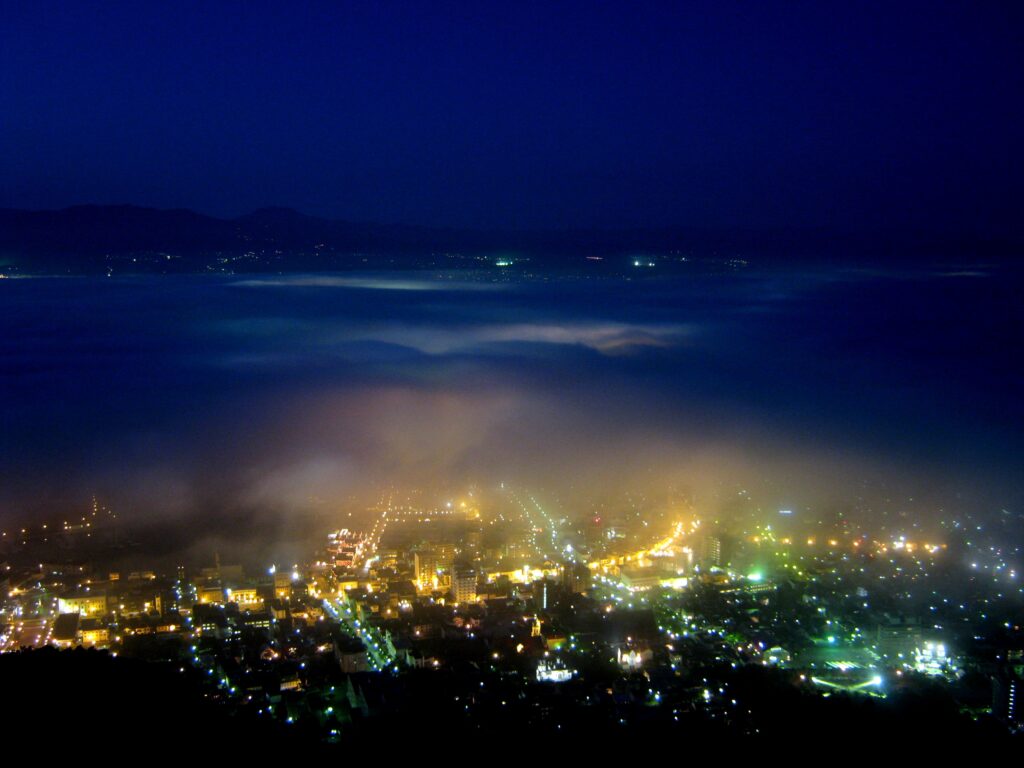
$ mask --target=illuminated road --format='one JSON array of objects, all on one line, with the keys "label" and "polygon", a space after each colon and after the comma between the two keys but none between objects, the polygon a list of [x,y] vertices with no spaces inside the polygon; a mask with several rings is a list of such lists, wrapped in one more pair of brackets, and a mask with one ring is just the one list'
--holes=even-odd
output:
[{"label": "illuminated road", "polygon": [[374,628],[358,619],[344,598],[337,598],[333,601],[325,599],[323,605],[325,610],[350,636],[358,638],[363,644],[366,649],[372,668],[376,671],[381,671],[395,665],[396,655],[389,639]]},{"label": "illuminated road", "polygon": [[[557,532],[549,515],[536,501],[532,495],[528,495],[530,503],[525,502],[513,489],[507,489],[514,506],[518,508],[520,516],[529,528],[530,545],[538,557],[545,559],[558,552],[557,541]],[[547,533],[547,537],[539,539],[537,535]],[[547,542],[548,536],[550,540],[550,551]]]},{"label": "illuminated road", "polygon": [[634,551],[591,560],[586,563],[592,570],[599,569],[605,570],[638,562],[650,557],[664,556],[670,553],[671,549],[679,544],[680,540],[689,533],[696,529],[697,523],[692,524],[688,532],[683,523],[677,523],[673,528],[672,533],[649,547]]},{"label": "illuminated road", "polygon": [[9,628],[3,648],[7,651],[13,651],[25,647],[39,648],[50,644],[52,628],[48,620],[44,618],[28,618],[16,620]]}]

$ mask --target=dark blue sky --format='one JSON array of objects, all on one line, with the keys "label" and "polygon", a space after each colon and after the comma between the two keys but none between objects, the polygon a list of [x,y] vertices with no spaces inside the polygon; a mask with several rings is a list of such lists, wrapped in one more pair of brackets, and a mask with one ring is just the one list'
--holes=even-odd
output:
[{"label": "dark blue sky", "polygon": [[1019,3],[413,3],[61,3],[1,1],[0,36],[0,206],[55,207],[87,202],[126,202],[233,215],[269,204],[340,218],[478,227],[642,226],[781,227],[824,226],[847,230],[903,229],[1020,237],[1024,163],[1021,138],[1024,84],[1024,14]]}]

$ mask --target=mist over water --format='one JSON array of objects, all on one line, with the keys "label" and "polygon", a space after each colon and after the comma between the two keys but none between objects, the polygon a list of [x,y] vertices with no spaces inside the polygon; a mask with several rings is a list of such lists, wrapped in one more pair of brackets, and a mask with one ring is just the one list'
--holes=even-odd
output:
[{"label": "mist over water", "polygon": [[445,489],[510,481],[549,493],[571,515],[628,492],[684,495],[708,514],[727,515],[736,492],[746,489],[759,504],[813,510],[841,508],[863,517],[908,506],[924,521],[958,509],[982,515],[1020,507],[1024,489],[1020,468],[1024,438],[1019,355],[1024,335],[1018,271],[976,265],[966,269],[754,269],[621,279],[502,279],[478,273],[16,279],[0,283],[0,514],[3,524],[59,516],[88,505],[94,493],[136,523],[184,523],[181,539],[223,536],[239,539],[281,536],[313,512],[325,519],[362,504],[384,487]]}]

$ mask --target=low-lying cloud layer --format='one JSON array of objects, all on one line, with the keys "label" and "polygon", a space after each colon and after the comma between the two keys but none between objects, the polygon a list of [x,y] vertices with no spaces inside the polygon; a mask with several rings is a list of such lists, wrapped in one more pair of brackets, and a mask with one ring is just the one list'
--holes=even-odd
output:
[{"label": "low-lying cloud layer", "polygon": [[837,273],[749,273],[635,281],[489,283],[413,276],[291,277],[239,281],[219,278],[33,280],[3,287],[2,402],[0,513],[6,519],[63,514],[98,493],[138,521],[182,520],[199,530],[252,520],[252,536],[274,531],[313,509],[329,515],[385,485],[439,488],[506,480],[556,492],[572,513],[627,489],[684,491],[712,513],[739,489],[753,488],[765,504],[842,505],[865,513],[913,496],[935,511],[960,505],[976,511],[1019,503],[1022,406],[1007,351],[1022,340],[1016,283],[974,274],[937,279]]}]

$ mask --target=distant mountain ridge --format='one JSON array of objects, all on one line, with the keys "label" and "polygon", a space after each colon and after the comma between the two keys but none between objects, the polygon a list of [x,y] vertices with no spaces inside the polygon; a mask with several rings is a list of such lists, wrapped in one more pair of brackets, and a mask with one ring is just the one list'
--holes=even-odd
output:
[{"label": "distant mountain ridge", "polygon": [[6,265],[25,272],[52,270],[82,272],[125,268],[128,263],[145,272],[148,264],[160,264],[163,271],[207,271],[217,264],[239,270],[278,269],[332,269],[383,264],[414,265],[425,259],[433,265],[439,253],[464,255],[520,253],[557,263],[595,256],[634,254],[675,254],[725,258],[816,259],[863,257],[892,259],[933,258],[1018,257],[1023,251],[1021,244],[962,238],[932,238],[906,234],[843,235],[822,230],[774,231],[673,229],[645,230],[480,231],[353,222],[309,216],[289,208],[263,208],[236,218],[218,218],[186,209],[160,209],[129,205],[80,205],[56,210],[0,209],[0,257]]}]

